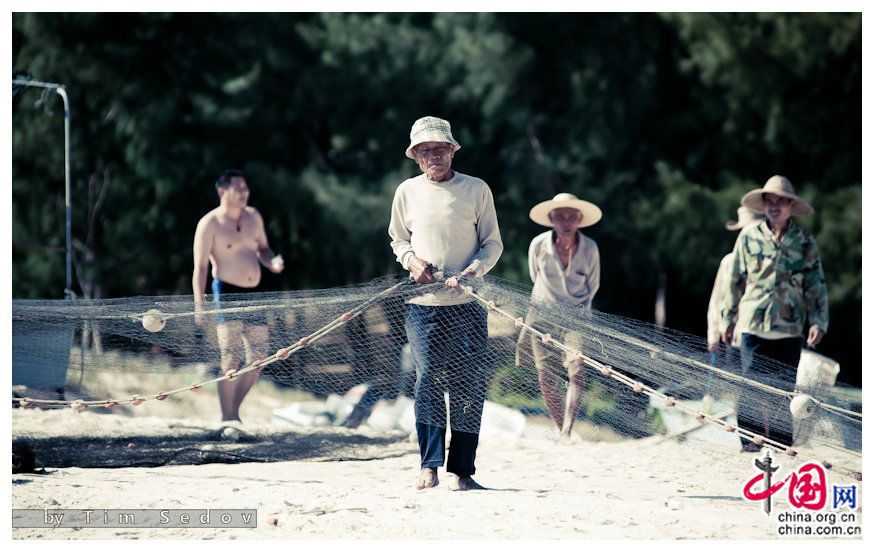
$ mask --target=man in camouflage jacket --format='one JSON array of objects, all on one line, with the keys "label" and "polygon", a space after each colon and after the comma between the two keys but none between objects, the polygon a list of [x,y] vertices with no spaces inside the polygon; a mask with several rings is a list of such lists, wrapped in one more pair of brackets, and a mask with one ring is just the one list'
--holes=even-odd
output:
[{"label": "man in camouflage jacket", "polygon": [[[792,391],[792,379],[775,373],[778,365],[770,364],[759,357],[765,357],[796,367],[800,359],[805,326],[809,326],[806,336],[806,344],[811,348],[820,342],[828,328],[828,304],[825,278],[814,238],[794,220],[792,216],[812,214],[813,210],[809,204],[795,194],[791,182],[779,174],[770,178],[762,189],[751,191],[743,197],[741,203],[755,213],[765,213],[765,220],[748,226],[741,231],[734,248],[734,260],[724,296],[721,325],[723,342],[730,345],[736,323],[746,329],[741,337],[741,366],[744,374],[765,383]],[[742,393],[738,405],[738,426],[787,445],[792,445],[791,417],[785,408],[763,410],[759,416],[750,407],[748,393]],[[750,441],[743,450],[756,451],[761,447]]]}]

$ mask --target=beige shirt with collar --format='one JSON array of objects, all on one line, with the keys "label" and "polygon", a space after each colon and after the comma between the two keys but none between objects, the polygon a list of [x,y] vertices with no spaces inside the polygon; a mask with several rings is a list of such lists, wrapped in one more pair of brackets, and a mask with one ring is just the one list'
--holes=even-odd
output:
[{"label": "beige shirt with collar", "polygon": [[600,259],[598,246],[595,241],[578,231],[578,243],[567,267],[563,266],[555,246],[552,229],[534,237],[530,245],[528,258],[530,275],[534,284],[531,297],[533,303],[558,303],[591,308],[592,301],[600,286]]}]

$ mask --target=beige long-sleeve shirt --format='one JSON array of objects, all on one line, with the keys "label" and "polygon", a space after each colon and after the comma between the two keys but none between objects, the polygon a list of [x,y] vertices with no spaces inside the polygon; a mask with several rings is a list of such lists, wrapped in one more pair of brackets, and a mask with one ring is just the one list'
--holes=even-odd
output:
[{"label": "beige long-sleeve shirt", "polygon": [[[450,275],[470,268],[480,278],[495,266],[503,250],[492,193],[483,180],[456,172],[451,179],[440,182],[430,180],[423,174],[409,179],[400,184],[395,193],[388,232],[391,239],[391,247],[399,263],[408,271],[410,255],[414,255]],[[474,300],[461,291],[447,288],[411,299],[409,303],[433,306],[443,306],[467,303]]]},{"label": "beige long-sleeve shirt", "polygon": [[[720,323],[722,304],[726,285],[729,279],[734,256],[732,252],[723,257],[721,261],[717,272],[708,306],[707,315],[707,337],[708,343],[717,343],[721,340]],[[736,328],[733,335],[732,346],[740,348],[740,338],[744,328]]]}]

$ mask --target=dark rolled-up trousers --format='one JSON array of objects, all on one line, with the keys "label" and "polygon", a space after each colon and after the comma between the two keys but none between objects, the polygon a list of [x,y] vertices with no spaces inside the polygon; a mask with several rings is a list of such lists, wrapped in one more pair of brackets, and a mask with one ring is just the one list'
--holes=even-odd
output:
[{"label": "dark rolled-up trousers", "polygon": [[[803,338],[798,337],[782,339],[767,339],[745,332],[741,338],[741,368],[744,376],[786,391],[793,391],[795,376],[800,358]],[[756,392],[740,394],[737,407],[739,427],[769,438],[791,447],[793,438],[792,421],[788,399],[769,400],[770,408],[761,404],[755,399]],[[775,374],[773,369],[769,370],[764,366],[768,359],[775,360],[794,368],[791,379],[787,374]]]},{"label": "dark rolled-up trousers", "polygon": [[475,459],[486,389],[485,357],[488,337],[487,312],[478,304],[473,302],[460,305],[440,306],[406,305],[406,328],[417,376],[415,391],[416,428],[420,449],[422,468],[435,468],[443,465],[445,456],[445,439],[447,411],[444,393],[449,395],[449,421],[452,431],[446,470],[459,476],[469,476],[475,473]]}]

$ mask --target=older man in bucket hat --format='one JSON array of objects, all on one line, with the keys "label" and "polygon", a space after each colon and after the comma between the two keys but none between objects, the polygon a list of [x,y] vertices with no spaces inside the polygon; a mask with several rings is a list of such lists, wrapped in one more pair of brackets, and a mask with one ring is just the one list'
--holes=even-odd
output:
[{"label": "older man in bucket hat", "polygon": [[421,472],[417,485],[419,489],[438,486],[437,468],[445,463],[446,410],[444,392],[448,392],[452,433],[446,469],[456,475],[449,486],[454,490],[482,489],[472,478],[486,388],[481,359],[487,348],[487,312],[459,289],[461,279],[483,276],[495,265],[503,250],[492,193],[485,181],[454,171],[451,167],[454,155],[461,147],[452,135],[449,122],[435,117],[423,117],[413,124],[406,156],[415,160],[422,174],[402,182],[395,192],[388,232],[397,261],[421,284],[435,283],[435,271],[441,271],[448,277],[441,289],[411,298],[406,306],[406,328],[418,377],[415,388],[416,427],[421,456]]},{"label": "older man in bucket hat", "polygon": [[[594,297],[600,286],[600,258],[597,244],[579,230],[598,223],[603,215],[595,204],[579,199],[571,193],[560,193],[550,200],[539,203],[529,213],[531,221],[551,229],[536,236],[531,242],[528,255],[529,271],[533,284],[531,297],[532,307],[527,318],[527,323],[542,329],[567,346],[580,350],[582,346],[582,335],[576,331],[560,331],[542,326],[547,322],[538,310],[538,306],[564,305],[589,311]],[[539,384],[547,410],[559,430],[559,442],[568,444],[572,443],[572,428],[580,409],[582,396],[586,380],[581,360],[574,355],[565,354],[533,335],[529,336],[522,333],[517,350],[517,365],[521,364],[521,352],[530,353],[538,373]],[[558,380],[566,370],[568,383],[566,397],[559,391]]]},{"label": "older man in bucket hat", "polygon": [[[744,373],[754,377],[767,377],[764,365],[756,357],[767,357],[791,366],[798,365],[807,324],[806,343],[811,348],[820,342],[828,328],[828,304],[826,283],[817,247],[813,237],[793,219],[793,215],[807,215],[813,212],[811,206],[796,194],[790,181],[784,176],[777,175],[770,178],[762,188],[745,194],[740,203],[755,213],[764,213],[765,219],[741,230],[733,252],[734,258],[724,296],[721,322],[722,340],[727,345],[731,344],[736,327],[745,328],[741,337],[741,363]],[[785,412],[763,412],[757,420],[742,419],[742,414],[755,405],[746,404],[746,397],[742,394],[738,406],[739,426],[787,445],[792,445],[791,418]],[[743,450],[754,452],[760,448],[759,443],[749,442]],[[771,421],[759,424],[758,419]]]}]

